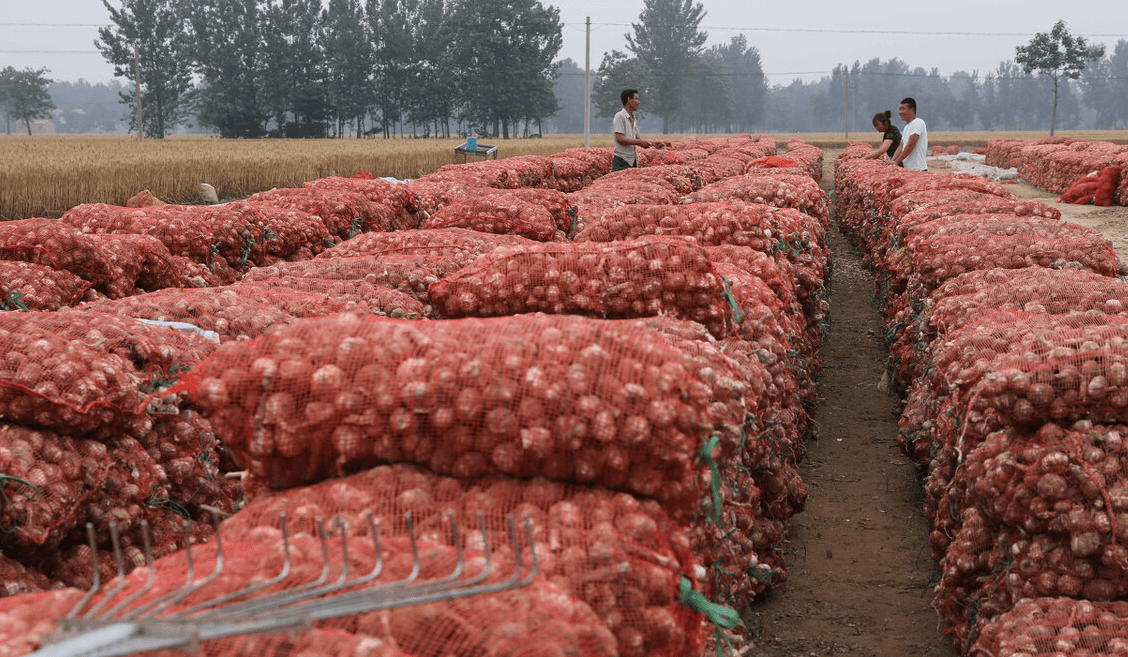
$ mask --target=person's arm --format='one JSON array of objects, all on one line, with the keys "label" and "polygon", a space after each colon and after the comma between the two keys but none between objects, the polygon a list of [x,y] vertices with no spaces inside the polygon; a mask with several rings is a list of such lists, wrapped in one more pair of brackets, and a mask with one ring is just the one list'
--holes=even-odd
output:
[{"label": "person's arm", "polygon": [[875,150],[865,156],[865,159],[879,159],[887,150],[891,146],[893,139],[885,139]]},{"label": "person's arm", "polygon": [[913,150],[919,138],[919,134],[914,133],[902,141],[897,153],[893,159],[893,164],[898,165],[906,159]]},{"label": "person's arm", "polygon": [[616,142],[621,145],[630,146],[637,146],[645,148],[651,148],[652,146],[651,142],[647,140],[629,138],[624,133],[616,132],[614,134]]}]

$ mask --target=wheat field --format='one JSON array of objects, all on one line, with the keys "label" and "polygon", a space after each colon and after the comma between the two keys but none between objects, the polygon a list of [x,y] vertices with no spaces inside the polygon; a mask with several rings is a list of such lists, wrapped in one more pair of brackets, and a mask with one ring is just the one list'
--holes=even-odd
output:
[{"label": "wheat field", "polygon": [[[242,198],[256,192],[278,187],[296,187],[308,180],[333,175],[351,176],[361,171],[401,179],[415,178],[456,161],[455,149],[463,139],[424,139],[226,140],[195,136],[173,136],[163,140],[139,140],[129,136],[0,136],[0,221],[32,217],[57,217],[81,203],[107,203],[121,205],[143,189],[167,203],[199,204],[200,183],[211,183],[222,200]],[[585,145],[583,135],[553,135],[535,139],[479,140],[497,146],[499,156],[546,155]],[[872,131],[847,135],[840,133],[769,133],[783,148],[788,139],[799,138],[820,148],[840,148],[853,141],[877,144],[878,134]],[[1047,133],[940,132],[930,134],[930,144],[943,145],[959,144],[964,151],[984,145],[988,138],[1043,138]],[[1061,131],[1060,136],[1128,143],[1128,131]],[[591,136],[591,146],[608,148],[613,144],[609,133]],[[670,140],[694,135],[669,135]],[[699,135],[703,139],[722,135]]]}]

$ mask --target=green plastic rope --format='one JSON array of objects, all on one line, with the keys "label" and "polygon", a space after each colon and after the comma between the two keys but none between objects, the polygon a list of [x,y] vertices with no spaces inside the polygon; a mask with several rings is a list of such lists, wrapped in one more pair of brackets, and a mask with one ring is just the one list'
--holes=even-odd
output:
[{"label": "green plastic rope", "polygon": [[714,524],[719,525],[721,517],[721,507],[722,503],[720,491],[721,481],[721,476],[719,467],[716,461],[712,456],[712,451],[720,443],[720,437],[713,435],[706,438],[705,442],[699,455],[704,462],[708,465],[711,473],[711,485],[713,501],[713,508],[710,519]]},{"label": "green plastic rope", "polygon": [[360,217],[353,218],[350,228],[348,239],[350,239],[357,234],[360,230],[360,219]]},{"label": "green plastic rope", "polygon": [[13,291],[8,298],[3,301],[3,310],[9,310],[9,305],[14,305],[19,310],[29,312],[29,308],[24,302],[20,300],[24,295],[22,292],[17,291]]},{"label": "green plastic rope", "polygon": [[[10,483],[21,485],[34,491],[34,497],[24,490],[20,489],[15,492],[21,495],[33,502],[39,501],[42,497],[40,489],[33,484],[21,478],[9,475],[5,472],[0,472],[0,499],[3,503],[0,508],[11,505],[10,499],[7,493],[4,489]],[[16,531],[16,527],[9,528],[0,526],[0,532],[9,533]]]},{"label": "green plastic rope", "polygon": [[726,297],[733,312],[736,324],[742,324],[742,315],[738,305],[731,291],[730,285],[725,277],[721,275],[721,279],[724,286]]},{"label": "green plastic rope", "polygon": [[[694,590],[691,583],[687,578],[683,577],[679,583],[679,601],[683,606],[706,616],[713,623],[717,639],[716,644],[717,657],[722,657],[726,654],[733,654],[733,648],[726,635],[722,632],[720,628],[733,628],[740,622],[739,614],[732,608],[708,601],[701,593]],[[727,649],[723,650],[722,645]]]}]

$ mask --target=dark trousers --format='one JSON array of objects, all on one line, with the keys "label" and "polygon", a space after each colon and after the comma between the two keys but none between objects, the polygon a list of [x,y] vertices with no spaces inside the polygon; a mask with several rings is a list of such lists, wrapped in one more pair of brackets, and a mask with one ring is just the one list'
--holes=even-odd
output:
[{"label": "dark trousers", "polygon": [[631,168],[635,168],[637,165],[629,163],[622,158],[617,156],[613,156],[612,171],[617,171],[623,169]]}]

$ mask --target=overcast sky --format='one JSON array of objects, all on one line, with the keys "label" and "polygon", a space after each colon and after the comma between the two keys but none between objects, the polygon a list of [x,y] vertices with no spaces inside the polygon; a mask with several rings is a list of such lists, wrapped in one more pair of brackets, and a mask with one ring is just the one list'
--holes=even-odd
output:
[{"label": "overcast sky", "polygon": [[[937,0],[908,3],[840,0],[766,1],[702,0],[706,14],[700,26],[709,36],[708,46],[728,42],[735,34],[743,34],[759,51],[770,85],[787,84],[798,77],[810,81],[829,74],[836,65],[897,58],[912,68],[936,69],[945,77],[957,71],[979,72],[981,78],[1015,55],[1015,47],[1027,43],[1036,32],[1048,32],[1057,20],[1065,20],[1071,32],[1095,44],[1104,43],[1110,52],[1120,38],[1128,41],[1128,0]],[[112,68],[93,47],[98,27],[109,23],[109,14],[100,0],[0,0],[0,67],[48,68],[48,78],[63,81],[107,82],[113,78]],[[558,8],[564,25],[561,58],[570,58],[582,68],[585,62],[586,20],[591,19],[590,63],[594,71],[608,50],[626,50],[625,36],[641,14],[644,0],[541,0]],[[122,0],[110,0],[116,8]]]}]

